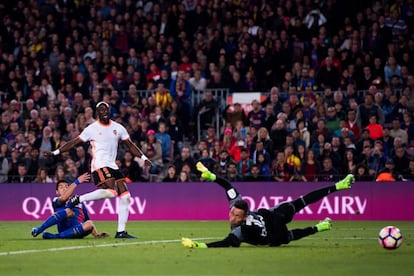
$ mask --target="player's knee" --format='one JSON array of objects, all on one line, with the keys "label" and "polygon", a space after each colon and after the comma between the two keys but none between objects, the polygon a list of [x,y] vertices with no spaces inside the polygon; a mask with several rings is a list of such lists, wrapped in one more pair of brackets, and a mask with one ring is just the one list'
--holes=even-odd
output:
[{"label": "player's knee", "polygon": [[125,194],[129,194],[129,192],[126,184],[124,180],[120,180],[116,181],[116,188],[118,189],[116,189],[119,196],[121,196]]},{"label": "player's knee", "polygon": [[66,208],[65,210],[67,217],[68,218],[72,218],[74,215],[74,211],[71,209],[70,208]]},{"label": "player's knee", "polygon": [[88,221],[84,222],[82,226],[84,231],[86,232],[88,231],[92,231],[94,227],[94,225],[92,221],[90,220],[86,220]]}]

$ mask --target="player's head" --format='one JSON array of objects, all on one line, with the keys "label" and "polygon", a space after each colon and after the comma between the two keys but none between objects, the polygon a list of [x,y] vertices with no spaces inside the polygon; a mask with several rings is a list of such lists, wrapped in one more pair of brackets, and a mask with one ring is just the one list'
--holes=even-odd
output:
[{"label": "player's head", "polygon": [[63,180],[59,180],[56,184],[56,192],[57,196],[61,196],[68,187],[68,183],[67,182]]},{"label": "player's head", "polygon": [[99,121],[104,124],[109,124],[110,116],[110,108],[108,103],[102,101],[98,103],[97,102],[96,108],[97,116]]},{"label": "player's head", "polygon": [[231,225],[231,228],[233,228],[240,225],[244,221],[248,214],[249,209],[248,206],[247,202],[244,200],[237,200],[233,205],[231,209],[230,210],[229,217],[229,221]]}]

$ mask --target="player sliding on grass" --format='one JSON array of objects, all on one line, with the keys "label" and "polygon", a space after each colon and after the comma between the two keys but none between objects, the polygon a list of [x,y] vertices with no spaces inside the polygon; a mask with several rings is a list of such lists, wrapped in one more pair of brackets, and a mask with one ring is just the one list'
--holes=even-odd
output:
[{"label": "player sliding on grass", "polygon": [[99,238],[108,236],[106,232],[101,233],[97,232],[96,228],[93,223],[89,218],[87,210],[83,203],[73,207],[67,204],[68,200],[72,195],[78,184],[89,180],[91,176],[87,173],[81,175],[70,185],[66,182],[62,180],[57,182],[56,187],[56,195],[58,196],[53,199],[52,205],[54,209],[54,214],[49,217],[46,221],[37,228],[33,228],[31,233],[34,238],[45,230],[53,225],[57,225],[58,230],[58,234],[54,234],[46,232],[42,235],[44,239],[75,238],[83,238],[91,233],[94,237]]},{"label": "player sliding on grass", "polygon": [[279,246],[283,244],[287,244],[292,241],[300,239],[313,234],[331,229],[331,220],[327,218],[313,226],[301,229],[296,229],[288,230],[287,224],[292,221],[294,215],[308,205],[316,202],[328,195],[339,190],[349,189],[354,181],[354,177],[351,173],[334,185],[316,190],[289,202],[285,202],[270,209],[260,209],[256,211],[249,211],[247,203],[233,186],[225,179],[217,176],[211,172],[199,161],[196,168],[202,173],[201,177],[207,180],[216,182],[226,190],[226,194],[230,204],[230,208],[229,220],[231,227],[231,231],[227,237],[223,240],[209,243],[197,242],[187,238],[182,238],[182,243],[185,247],[192,248],[227,247],[239,247],[242,242],[257,245]]}]

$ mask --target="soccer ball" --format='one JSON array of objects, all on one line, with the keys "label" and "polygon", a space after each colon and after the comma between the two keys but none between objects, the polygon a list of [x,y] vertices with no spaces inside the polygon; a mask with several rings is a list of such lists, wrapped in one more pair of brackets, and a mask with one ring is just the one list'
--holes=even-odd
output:
[{"label": "soccer ball", "polygon": [[403,237],[400,230],[396,227],[394,226],[387,226],[383,228],[382,228],[379,233],[378,240],[381,246],[386,249],[395,249],[399,247],[403,242]]}]

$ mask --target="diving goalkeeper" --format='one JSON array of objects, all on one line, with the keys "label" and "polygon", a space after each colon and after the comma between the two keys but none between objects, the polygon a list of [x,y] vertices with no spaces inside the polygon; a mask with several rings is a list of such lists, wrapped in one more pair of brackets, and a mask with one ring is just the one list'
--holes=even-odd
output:
[{"label": "diving goalkeeper", "polygon": [[182,238],[182,243],[185,247],[192,248],[231,247],[239,247],[242,242],[248,243],[254,245],[259,245],[280,246],[316,233],[332,229],[331,219],[326,218],[315,225],[301,229],[288,229],[287,224],[292,221],[294,215],[308,205],[316,202],[332,193],[340,190],[349,189],[354,181],[354,177],[351,173],[334,185],[322,188],[311,192],[292,201],[282,203],[270,209],[261,209],[254,211],[250,211],[247,203],[229,181],[212,173],[201,162],[197,162],[197,168],[201,173],[201,178],[210,181],[215,182],[225,189],[230,205],[229,221],[231,226],[231,230],[227,237],[222,240],[208,243],[199,242],[186,238]]}]

